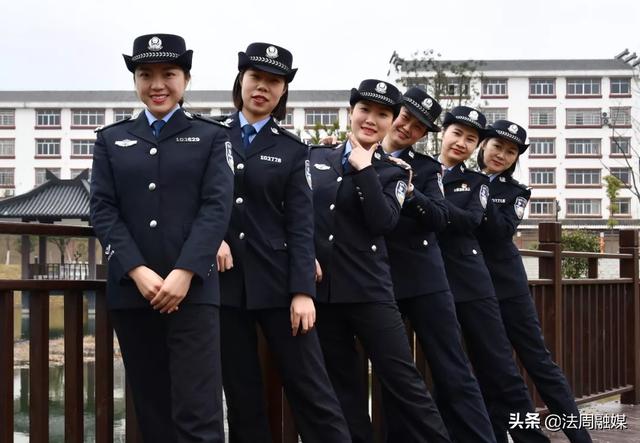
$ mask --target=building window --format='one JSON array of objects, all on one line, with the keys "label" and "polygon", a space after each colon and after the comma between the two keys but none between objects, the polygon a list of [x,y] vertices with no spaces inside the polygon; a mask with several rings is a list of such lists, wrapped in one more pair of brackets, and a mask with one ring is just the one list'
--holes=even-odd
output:
[{"label": "building window", "polygon": [[601,143],[600,139],[567,139],[567,156],[601,156]]},{"label": "building window", "polygon": [[133,109],[129,108],[117,108],[119,109],[114,109],[114,122],[116,122],[128,119],[133,115]]},{"label": "building window", "polygon": [[482,96],[491,97],[508,97],[508,89],[507,87],[508,83],[508,79],[484,79],[482,82]]},{"label": "building window", "polygon": [[36,139],[36,157],[49,156],[60,157],[60,139]]},{"label": "building window", "polygon": [[15,139],[0,139],[0,157],[7,158],[15,158]]},{"label": "building window", "polygon": [[580,97],[588,96],[586,97],[601,96],[601,78],[568,78],[567,81],[567,96],[582,96]]},{"label": "building window", "polygon": [[555,168],[529,168],[529,181],[530,185],[535,186],[555,186]]},{"label": "building window", "polygon": [[12,188],[15,186],[14,175],[15,177],[15,172],[14,168],[0,168],[0,187],[7,188],[7,187]]},{"label": "building window", "polygon": [[555,127],[556,123],[555,108],[529,108],[529,127]]},{"label": "building window", "polygon": [[630,155],[631,141],[630,137],[612,137],[610,140],[610,148],[611,156],[615,156],[622,157]]},{"label": "building window", "polygon": [[529,216],[555,216],[555,199],[549,198],[531,198],[529,204]]},{"label": "building window", "polygon": [[72,126],[77,127],[96,127],[104,124],[105,120],[105,114],[104,110],[92,109],[83,109],[79,110],[72,110]]},{"label": "building window", "polygon": [[288,127],[293,127],[293,109],[287,108],[285,117],[282,121],[278,122],[283,126]]},{"label": "building window", "polygon": [[48,170],[54,174],[55,176],[59,178],[61,172],[60,168],[35,168],[35,186],[38,186],[43,184],[46,180],[46,171]]},{"label": "building window", "polygon": [[[70,175],[71,179],[74,179],[84,171],[88,168],[79,168],[81,169],[72,168],[70,171]],[[92,170],[90,168],[89,170],[88,179],[89,183],[91,180],[91,174]]]},{"label": "building window", "polygon": [[530,140],[529,157],[540,156],[555,156],[555,138],[531,138]]},{"label": "building window", "polygon": [[469,91],[470,89],[469,84],[469,80],[463,80],[459,78],[447,78],[443,95],[453,97],[469,96]]},{"label": "building window", "polygon": [[600,216],[601,212],[601,199],[566,199],[567,207],[567,216]]},{"label": "building window", "polygon": [[623,184],[627,185],[631,185],[631,176],[632,172],[630,167],[611,167],[610,170],[611,175],[619,179]]},{"label": "building window", "polygon": [[0,127],[8,127],[12,128],[15,127],[15,110],[13,109],[0,109]]},{"label": "building window", "polygon": [[555,79],[549,78],[530,78],[529,81],[529,95],[532,97],[555,97]]},{"label": "building window", "polygon": [[483,114],[485,115],[487,124],[493,124],[497,120],[507,120],[507,108],[487,108],[482,110]]},{"label": "building window", "polygon": [[615,127],[631,127],[631,107],[611,107],[610,109],[609,120],[610,124]]},{"label": "building window", "polygon": [[95,141],[93,140],[72,140],[72,151],[71,156],[86,157],[93,155],[93,149]]},{"label": "building window", "polygon": [[615,96],[631,96],[631,78],[610,78],[610,95]]},{"label": "building window", "polygon": [[591,109],[567,109],[567,127],[602,127],[602,120],[601,109],[597,108]]},{"label": "building window", "polygon": [[334,122],[338,122],[338,109],[305,109],[305,125],[309,127],[313,127],[317,125],[332,126]]},{"label": "building window", "polygon": [[601,186],[601,169],[569,169],[566,171],[567,175],[567,186],[587,186],[591,187],[596,186]]},{"label": "building window", "polygon": [[50,127],[59,128],[61,125],[61,113],[60,109],[36,109],[36,127]]},{"label": "building window", "polygon": [[611,211],[614,216],[631,216],[631,198],[619,198],[615,199],[611,202]]}]

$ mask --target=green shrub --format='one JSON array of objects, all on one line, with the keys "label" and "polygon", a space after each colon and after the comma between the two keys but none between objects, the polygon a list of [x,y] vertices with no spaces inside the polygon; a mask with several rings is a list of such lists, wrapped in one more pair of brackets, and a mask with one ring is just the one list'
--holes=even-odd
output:
[{"label": "green shrub", "polygon": [[[577,230],[571,231],[562,231],[561,245],[563,251],[584,252],[600,252],[600,243],[599,238],[596,234],[586,231]],[[564,278],[583,278],[587,276],[588,268],[588,263],[587,259],[579,258],[562,258],[562,273]]]}]

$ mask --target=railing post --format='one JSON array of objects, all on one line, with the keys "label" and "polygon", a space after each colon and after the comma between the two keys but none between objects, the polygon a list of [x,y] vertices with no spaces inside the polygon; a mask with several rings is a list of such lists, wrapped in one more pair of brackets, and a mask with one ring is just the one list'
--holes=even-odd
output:
[{"label": "railing post", "polygon": [[13,347],[14,336],[13,305],[14,300],[13,291],[7,290],[0,291],[0,442],[12,442],[14,422],[13,413],[13,358],[14,354]]},{"label": "railing post", "polygon": [[561,368],[564,366],[563,343],[563,311],[561,253],[561,224],[556,222],[539,223],[539,249],[553,252],[553,257],[539,257],[539,277],[543,279],[552,279],[552,302],[548,305],[552,308],[546,310],[540,314],[544,316],[543,324],[548,326],[543,332],[551,352],[554,359]]},{"label": "railing post", "polygon": [[636,404],[640,403],[640,317],[639,260],[638,248],[639,244],[638,237],[638,230],[620,230],[620,253],[632,254],[632,259],[620,259],[620,278],[632,278],[632,298],[631,309],[627,309],[627,330],[626,334],[627,356],[626,379],[628,383],[633,383],[633,390],[625,393],[621,395],[621,403]]}]

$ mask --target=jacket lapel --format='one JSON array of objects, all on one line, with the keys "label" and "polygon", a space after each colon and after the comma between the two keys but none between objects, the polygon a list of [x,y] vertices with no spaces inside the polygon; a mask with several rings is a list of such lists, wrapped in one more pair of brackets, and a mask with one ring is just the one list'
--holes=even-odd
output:
[{"label": "jacket lapel", "polygon": [[128,129],[128,132],[136,137],[144,140],[152,144],[156,144],[158,140],[155,137],[149,124],[144,111],[142,111],[135,120],[134,124]]},{"label": "jacket lapel", "polygon": [[159,142],[163,141],[191,127],[191,123],[184,113],[183,109],[178,109],[172,116],[160,132],[160,136],[158,138]]},{"label": "jacket lapel", "polygon": [[445,173],[443,179],[443,184],[446,184],[457,181],[462,179],[464,174],[461,169],[461,166],[464,167],[463,165],[459,164],[455,166],[450,170],[451,171]]},{"label": "jacket lapel", "polygon": [[230,126],[231,130],[231,134],[230,138],[232,142],[232,149],[238,156],[244,160],[246,160],[246,151],[243,145],[240,125],[238,112],[235,112],[229,116],[229,117],[225,122]]},{"label": "jacket lapel", "polygon": [[280,130],[275,123],[272,117],[270,119],[263,127],[254,138],[250,144],[246,149],[246,157],[249,158],[273,146],[277,143],[278,137],[281,137]]}]

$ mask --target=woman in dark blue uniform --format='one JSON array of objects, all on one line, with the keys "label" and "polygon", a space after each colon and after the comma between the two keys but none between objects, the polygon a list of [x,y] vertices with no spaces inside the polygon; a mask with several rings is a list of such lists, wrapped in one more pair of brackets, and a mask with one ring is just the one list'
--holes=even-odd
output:
[{"label": "woman in dark blue uniform", "polygon": [[[552,414],[579,417],[579,412],[571,389],[563,373],[553,360],[545,344],[535,306],[529,291],[527,275],[519,252],[512,240],[521,221],[530,196],[530,190],[512,177],[518,158],[529,147],[525,143],[527,135],[525,128],[506,120],[499,120],[489,126],[478,154],[478,165],[485,174],[489,175],[491,199],[488,203],[485,219],[476,233],[498,298],[502,319],[508,336],[520,360],[537,387],[538,391]],[[586,429],[562,429],[570,441],[583,443],[592,441]]]},{"label": "woman in dark blue uniform", "polygon": [[285,392],[291,406],[298,430],[305,442],[345,442],[350,440],[345,420],[325,369],[322,352],[315,327],[315,254],[313,246],[313,205],[307,159],[308,148],[295,136],[276,124],[285,117],[288,88],[297,71],[292,66],[292,54],[284,48],[264,43],[251,43],[245,52],[239,52],[238,73],[233,90],[234,103],[238,111],[227,120],[231,128],[235,169],[234,205],[229,229],[218,252],[222,297],[221,323],[223,380],[228,408],[230,442],[271,442],[257,347],[256,324],[261,327],[280,372]]},{"label": "woman in dark blue uniform", "polygon": [[340,401],[354,442],[373,442],[373,431],[368,412],[368,398],[355,345],[355,337],[359,338],[381,383],[387,390],[392,401],[404,419],[406,442],[449,442],[446,429],[420,375],[413,362],[405,329],[394,298],[384,234],[391,232],[397,224],[407,188],[408,172],[388,160],[376,143],[384,137],[400,107],[401,95],[392,84],[376,80],[364,80],[358,89],[352,89],[350,114],[352,133],[348,142],[335,148],[323,147],[312,148],[310,154],[316,229],[316,253],[324,276],[318,285],[318,329],[329,375]]},{"label": "woman in dark blue uniform", "polygon": [[145,442],[224,442],[219,337],[219,294],[215,252],[208,245],[220,243],[226,231],[231,209],[232,171],[225,157],[230,148],[227,128],[220,124],[189,114],[180,107],[190,76],[192,54],[181,37],[167,34],[154,34],[135,38],[132,56],[124,56],[127,67],[133,74],[137,95],[147,108],[139,115],[96,131],[91,188],[91,222],[103,246],[108,263],[107,299],[132,392],[138,420]]},{"label": "woman in dark blue uniform", "polygon": [[[452,438],[460,442],[495,442],[492,428],[479,387],[462,346],[453,297],[449,287],[443,261],[435,233],[446,229],[449,213],[442,187],[442,165],[431,157],[415,151],[412,146],[429,132],[439,132],[440,128],[435,123],[441,112],[440,104],[420,88],[412,87],[404,94],[402,109],[382,143],[386,152],[410,165],[414,173],[396,228],[386,237],[395,296],[402,314],[410,320],[425,353],[434,383],[434,396],[441,414]],[[391,403],[385,402],[389,442],[405,441],[403,421]]]},{"label": "woman in dark blue uniform", "polygon": [[[522,417],[535,410],[526,387],[513,358],[511,348],[501,318],[498,303],[489,273],[482,257],[482,253],[474,232],[482,221],[489,197],[489,178],[483,174],[467,169],[464,164],[476,148],[484,135],[485,117],[477,110],[464,106],[459,106],[446,113],[443,122],[442,148],[439,160],[443,165],[443,186],[449,213],[448,227],[438,235],[449,283],[454,296],[457,314],[470,360],[481,388],[498,443],[506,442],[510,414],[518,414]],[[548,438],[538,429],[514,429],[509,431],[515,442],[549,442]]]}]

